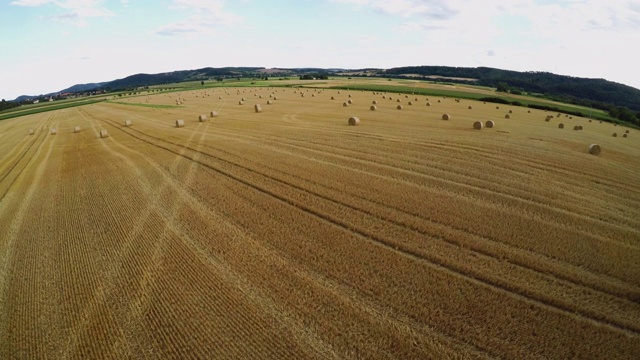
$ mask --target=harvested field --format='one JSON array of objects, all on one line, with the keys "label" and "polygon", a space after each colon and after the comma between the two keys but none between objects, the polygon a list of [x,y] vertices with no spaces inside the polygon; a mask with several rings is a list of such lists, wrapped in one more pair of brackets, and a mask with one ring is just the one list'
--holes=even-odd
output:
[{"label": "harvested field", "polygon": [[[0,358],[176,358],[361,359],[386,358],[633,359],[640,353],[640,143],[611,135],[615,126],[577,117],[562,119],[567,126],[583,126],[583,131],[559,131],[556,123],[543,121],[544,111],[521,112],[492,131],[475,131],[470,123],[504,118],[504,110],[472,100],[473,112],[449,99],[426,106],[410,106],[400,111],[380,94],[355,91],[348,109],[331,102],[340,92],[329,89],[305,98],[287,88],[278,90],[278,103],[258,116],[226,94],[236,89],[210,89],[211,96],[194,96],[202,92],[149,95],[147,104],[167,107],[128,106],[148,98],[124,98],[121,103],[99,103],[0,121]],[[247,95],[267,96],[273,90],[246,88]],[[199,122],[197,117],[215,109],[216,121]],[[347,126],[350,115],[362,118],[359,126]],[[589,153],[590,143],[603,148],[597,157]],[[184,128],[175,129],[175,119],[186,119]],[[131,119],[136,126],[122,127],[122,118]],[[179,107],[172,105],[177,97],[188,100]],[[376,111],[369,110],[373,96],[378,102]],[[108,139],[98,138],[101,129],[108,130]]]}]

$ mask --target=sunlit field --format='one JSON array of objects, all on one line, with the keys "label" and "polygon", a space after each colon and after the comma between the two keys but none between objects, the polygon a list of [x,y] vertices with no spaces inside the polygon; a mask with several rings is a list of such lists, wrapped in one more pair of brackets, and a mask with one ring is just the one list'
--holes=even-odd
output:
[{"label": "sunlit field", "polygon": [[[206,87],[196,90],[147,93],[0,121],[0,358],[84,358],[429,359],[466,358],[553,359],[633,359],[640,353],[640,131],[560,113],[452,97],[421,94],[420,83],[393,84],[412,88],[401,93],[359,90],[357,80],[344,81],[338,91],[331,82],[309,82],[317,88],[257,87]],[[459,93],[490,94],[491,90],[456,88]],[[588,153],[591,143],[602,147],[599,156]],[[358,126],[348,126],[349,117],[359,117]]]}]

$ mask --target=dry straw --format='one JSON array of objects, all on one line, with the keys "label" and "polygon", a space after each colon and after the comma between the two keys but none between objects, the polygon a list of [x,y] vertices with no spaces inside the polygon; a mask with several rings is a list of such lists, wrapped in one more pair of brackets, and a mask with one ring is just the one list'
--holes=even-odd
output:
[{"label": "dry straw", "polygon": [[175,121],[175,124],[176,128],[184,127],[185,122],[184,121],[183,119],[179,119]]},{"label": "dry straw", "polygon": [[355,126],[359,124],[360,123],[360,119],[359,118],[354,116],[355,117],[350,117],[348,121],[348,125],[353,126]]},{"label": "dry straw", "polygon": [[597,144],[593,144],[589,145],[589,153],[595,155],[599,155],[601,152],[601,147]]},{"label": "dry straw", "polygon": [[493,121],[487,121],[485,124],[486,127],[488,128],[492,128],[496,125],[495,124]]}]

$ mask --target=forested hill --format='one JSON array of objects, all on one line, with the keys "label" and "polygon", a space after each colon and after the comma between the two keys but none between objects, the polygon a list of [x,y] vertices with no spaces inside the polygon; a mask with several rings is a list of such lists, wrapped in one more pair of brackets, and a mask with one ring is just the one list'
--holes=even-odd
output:
[{"label": "forested hill", "polygon": [[494,87],[498,88],[501,84],[512,90],[542,94],[576,103],[601,108],[605,104],[609,104],[630,109],[636,112],[640,112],[640,90],[632,87],[602,79],[594,79],[573,77],[553,74],[546,72],[520,72],[484,67],[473,68],[436,66],[417,66],[415,67],[402,67],[387,69],[382,72],[387,75],[398,76],[405,74],[417,74],[425,76],[436,76],[477,79],[472,84]]},{"label": "forested hill", "polygon": [[112,81],[104,84],[104,88],[112,90],[118,90],[142,86],[146,86],[173,83],[188,81],[202,80],[206,80],[213,77],[219,77],[242,76],[248,72],[252,73],[263,68],[234,67],[216,68],[209,68],[211,67],[194,70],[185,70],[154,74],[138,74],[129,76],[125,78]]}]

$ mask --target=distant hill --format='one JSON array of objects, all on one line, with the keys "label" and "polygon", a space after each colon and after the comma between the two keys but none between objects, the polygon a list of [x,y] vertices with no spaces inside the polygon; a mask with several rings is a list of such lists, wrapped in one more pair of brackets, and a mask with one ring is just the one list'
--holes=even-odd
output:
[{"label": "distant hill", "polygon": [[472,68],[436,66],[417,66],[415,67],[400,67],[383,70],[379,74],[385,76],[401,76],[405,74],[417,74],[425,77],[432,76],[440,76],[452,78],[470,78],[475,80],[471,82],[465,81],[456,81],[497,88],[501,83],[514,90],[547,95],[557,98],[561,100],[593,107],[603,108],[607,104],[630,109],[639,112],[640,108],[640,90],[629,86],[601,79],[595,79],[564,76],[546,72],[518,72],[485,67]]},{"label": "distant hill", "polygon": [[165,84],[188,81],[208,80],[213,77],[223,77],[242,76],[248,72],[255,73],[265,68],[259,67],[238,67],[212,68],[211,67],[193,70],[185,70],[154,74],[138,74],[109,82],[103,85],[104,89],[117,90],[126,89],[135,87],[146,86]]}]

